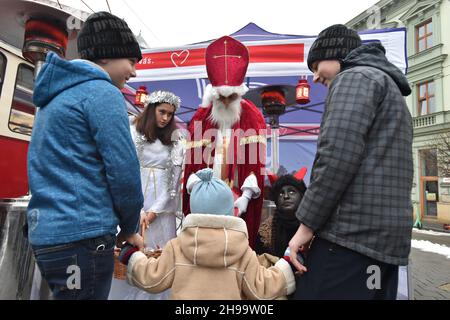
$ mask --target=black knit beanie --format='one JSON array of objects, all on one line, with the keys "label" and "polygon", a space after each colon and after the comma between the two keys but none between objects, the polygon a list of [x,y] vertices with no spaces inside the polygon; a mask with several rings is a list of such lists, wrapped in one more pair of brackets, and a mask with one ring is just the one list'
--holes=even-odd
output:
[{"label": "black knit beanie", "polygon": [[361,38],[359,36],[356,31],[352,30],[341,24],[337,24],[329,27],[320,32],[320,33],[312,45],[307,58],[308,67],[312,72],[312,64],[317,61],[328,60],[342,60],[347,56],[349,52],[358,47],[362,44]]},{"label": "black knit beanie", "polygon": [[77,42],[80,58],[92,61],[100,59],[133,58],[142,59],[141,51],[138,43],[135,37],[125,21],[107,12],[96,12],[88,17],[83,26],[78,36]]}]

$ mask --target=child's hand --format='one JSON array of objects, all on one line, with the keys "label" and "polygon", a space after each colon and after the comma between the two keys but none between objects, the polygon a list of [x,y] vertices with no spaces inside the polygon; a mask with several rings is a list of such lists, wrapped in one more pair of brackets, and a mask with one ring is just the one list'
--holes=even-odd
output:
[{"label": "child's hand", "polygon": [[143,250],[145,246],[144,243],[144,241],[141,235],[137,233],[136,233],[127,237],[126,240],[127,243],[132,245],[138,248],[138,250]]},{"label": "child's hand", "polygon": [[[298,271],[295,266],[291,261],[291,252],[289,247],[287,247],[284,253],[283,259],[285,259],[290,265],[295,275]],[[301,250],[300,250],[297,252],[296,259],[301,265],[304,265],[304,255],[303,255]]]},{"label": "child's hand", "polygon": [[140,250],[136,247],[128,243],[126,243],[122,248],[120,253],[119,256],[119,261],[125,265],[128,265],[129,260],[132,254]]}]

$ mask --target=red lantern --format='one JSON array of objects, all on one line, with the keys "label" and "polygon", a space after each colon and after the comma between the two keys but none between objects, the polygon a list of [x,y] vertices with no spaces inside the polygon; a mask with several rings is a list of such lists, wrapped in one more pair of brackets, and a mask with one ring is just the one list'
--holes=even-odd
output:
[{"label": "red lantern", "polygon": [[145,107],[145,103],[148,93],[146,89],[146,86],[140,86],[138,90],[136,90],[135,101],[135,105],[141,108]]},{"label": "red lantern", "polygon": [[302,79],[300,79],[296,87],[296,102],[300,104],[306,104],[310,102],[310,86],[307,81],[308,80]]}]

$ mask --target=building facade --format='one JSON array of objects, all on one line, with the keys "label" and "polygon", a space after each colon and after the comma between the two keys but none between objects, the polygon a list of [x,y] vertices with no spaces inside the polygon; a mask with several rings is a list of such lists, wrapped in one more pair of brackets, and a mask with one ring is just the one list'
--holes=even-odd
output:
[{"label": "building facade", "polygon": [[412,94],[406,98],[409,109],[413,118],[414,138],[413,147],[414,169],[414,180],[412,194],[415,214],[426,220],[434,220],[444,224],[450,222],[450,173],[447,166],[450,161],[450,57],[450,0],[381,0],[372,7],[349,21],[346,25],[358,31],[373,29],[396,28],[406,28],[408,69],[407,77],[412,89]]}]

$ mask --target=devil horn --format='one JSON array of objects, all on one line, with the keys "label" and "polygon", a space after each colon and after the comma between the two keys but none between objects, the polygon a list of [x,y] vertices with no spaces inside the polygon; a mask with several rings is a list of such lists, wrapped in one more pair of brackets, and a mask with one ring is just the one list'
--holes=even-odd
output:
[{"label": "devil horn", "polygon": [[302,167],[301,169],[294,174],[294,177],[298,180],[303,180],[305,175],[306,175],[307,171],[307,168],[306,167]]}]

